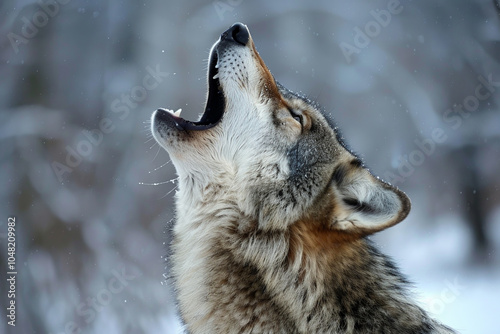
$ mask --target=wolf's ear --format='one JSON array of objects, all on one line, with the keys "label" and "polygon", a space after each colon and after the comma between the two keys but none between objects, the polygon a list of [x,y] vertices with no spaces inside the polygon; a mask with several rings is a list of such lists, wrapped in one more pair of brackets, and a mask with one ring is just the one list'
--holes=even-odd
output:
[{"label": "wolf's ear", "polygon": [[377,232],[401,222],[408,215],[411,206],[409,198],[400,190],[382,181],[375,177],[365,168],[361,164],[359,160],[355,159],[348,163],[342,163],[336,167],[332,180],[332,186],[334,190],[334,220],[332,223],[332,228],[351,233],[366,235]]}]

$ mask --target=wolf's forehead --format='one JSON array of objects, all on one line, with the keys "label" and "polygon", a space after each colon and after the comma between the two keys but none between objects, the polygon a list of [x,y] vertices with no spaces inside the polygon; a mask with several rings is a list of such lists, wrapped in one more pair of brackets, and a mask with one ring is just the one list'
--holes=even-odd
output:
[{"label": "wolf's forehead", "polygon": [[320,112],[321,108],[317,103],[305,96],[299,93],[298,93],[291,91],[278,82],[277,84],[278,88],[282,96],[287,100],[295,103],[296,104],[300,105],[309,109],[309,108],[317,111]]}]

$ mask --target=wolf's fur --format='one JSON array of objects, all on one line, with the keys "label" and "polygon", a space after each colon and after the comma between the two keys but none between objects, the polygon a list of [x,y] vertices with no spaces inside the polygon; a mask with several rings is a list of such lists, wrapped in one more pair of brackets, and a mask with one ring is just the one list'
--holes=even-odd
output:
[{"label": "wolf's fur", "polygon": [[[433,320],[409,298],[406,289],[407,282],[388,258],[378,252],[366,236],[396,224],[405,218],[410,209],[410,201],[404,193],[374,177],[344,145],[336,132],[314,104],[277,84],[255,49],[251,36],[245,44],[234,41],[237,32],[247,28],[241,25],[225,33],[211,50],[211,65],[218,56],[218,82],[224,101],[223,119],[204,129],[187,128],[183,119],[160,110],[153,114],[152,130],[156,139],[169,153],[179,176],[179,186],[171,263],[181,315],[189,333],[450,333],[454,332]],[[217,72],[212,65],[208,72],[212,75]],[[206,113],[214,112],[208,105]]]}]

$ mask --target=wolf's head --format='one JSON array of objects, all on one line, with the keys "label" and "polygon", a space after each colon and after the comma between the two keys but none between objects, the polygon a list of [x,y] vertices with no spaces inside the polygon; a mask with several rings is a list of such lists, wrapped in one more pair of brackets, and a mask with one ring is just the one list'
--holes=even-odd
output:
[{"label": "wolf's head", "polygon": [[182,119],[179,114],[159,108],[152,116],[152,131],[155,138],[168,152],[180,177],[179,192],[192,199],[198,198],[209,206],[211,199],[204,197],[204,191],[212,186],[229,196],[244,216],[251,218],[263,230],[283,230],[297,221],[311,220],[348,236],[362,236],[376,232],[393,225],[405,218],[410,209],[410,201],[404,193],[373,176],[363,165],[344,145],[335,130],[314,104],[307,99],[291,92],[276,82],[256,50],[247,27],[238,22],[221,35],[211,49],[208,73],[208,96],[205,111],[197,123]]}]

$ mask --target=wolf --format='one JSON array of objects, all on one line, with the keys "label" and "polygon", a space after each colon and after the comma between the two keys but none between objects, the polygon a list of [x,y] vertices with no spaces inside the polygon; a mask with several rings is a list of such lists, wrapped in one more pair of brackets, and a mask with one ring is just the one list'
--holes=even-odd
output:
[{"label": "wolf", "polygon": [[176,199],[176,221],[173,227],[170,263],[180,315],[188,333],[455,333],[451,329],[435,321],[411,299],[407,290],[408,283],[390,259],[379,252],[368,236],[401,222],[410,212],[410,200],[403,192],[373,176],[358,157],[347,148],[336,128],[315,103],[277,83],[257,51],[247,26],[237,22],[223,33],[210,50],[208,74],[208,96],[204,112],[196,123],[181,118],[180,113],[160,108],[153,113],[151,126],[154,138],[169,154],[179,177]]}]

